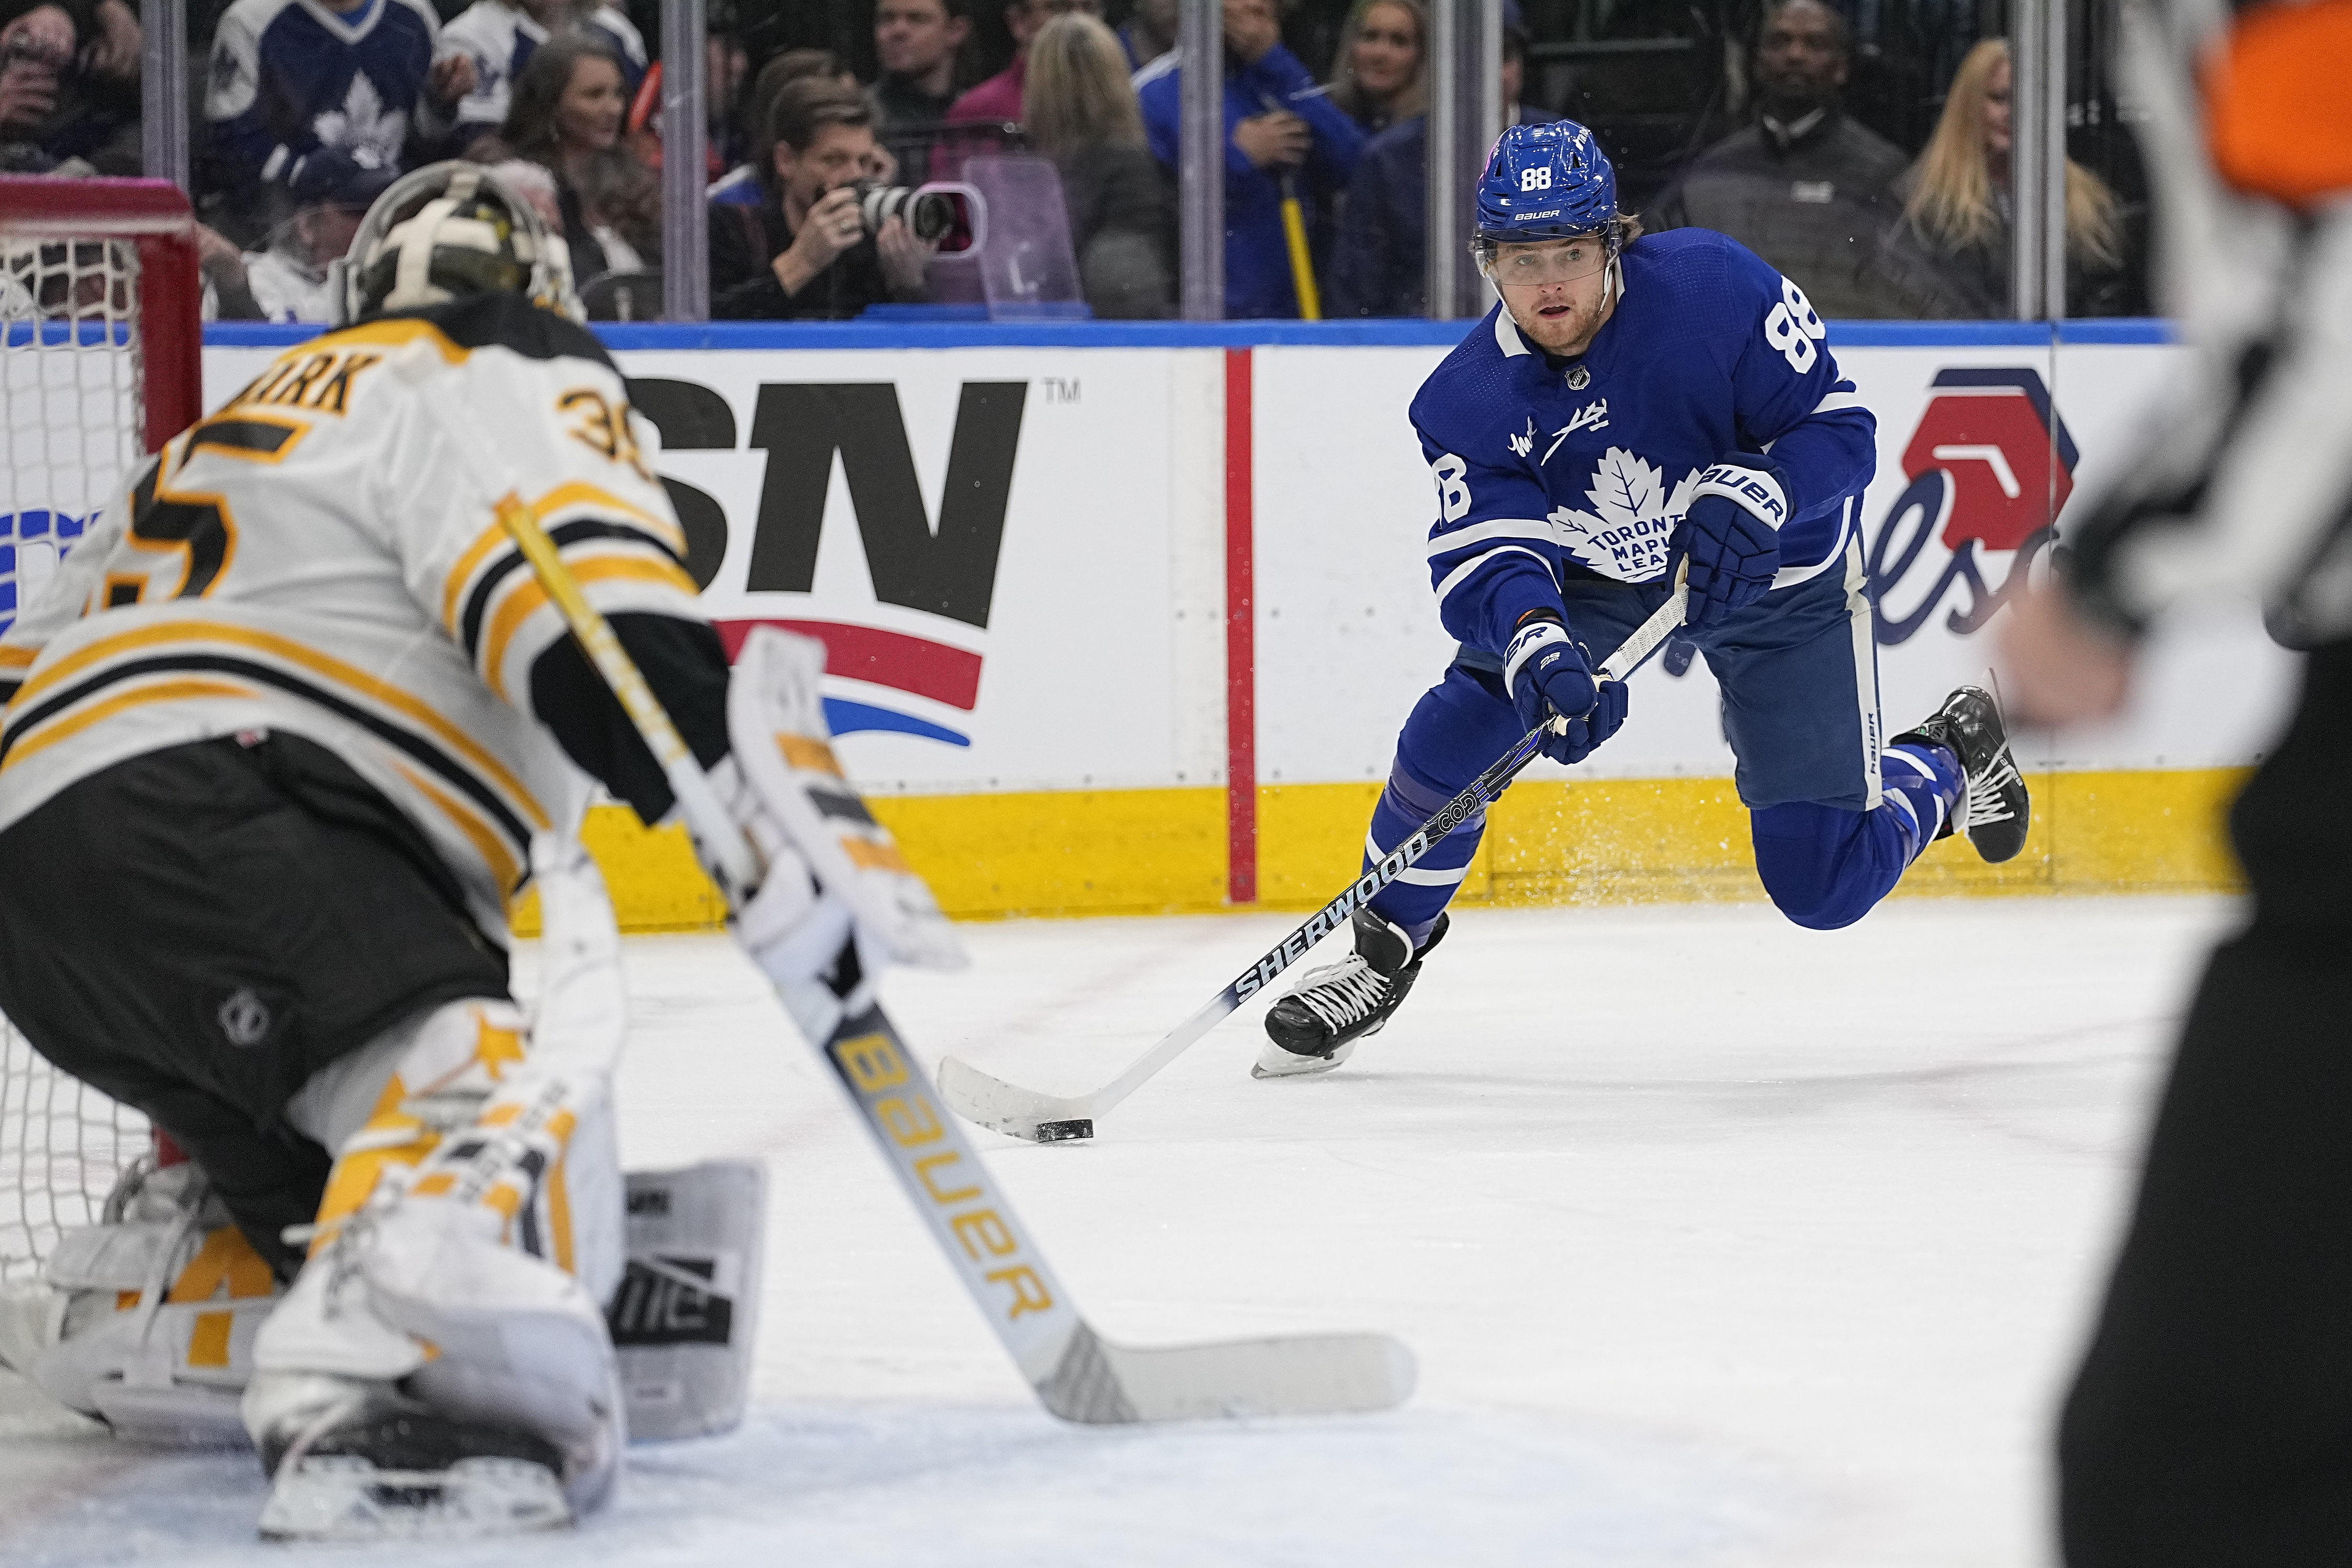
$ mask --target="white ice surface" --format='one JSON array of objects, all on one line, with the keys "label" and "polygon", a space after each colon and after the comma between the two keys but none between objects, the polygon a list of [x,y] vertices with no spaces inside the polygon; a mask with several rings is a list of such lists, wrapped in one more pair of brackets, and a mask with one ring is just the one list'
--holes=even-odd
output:
[{"label": "white ice surface", "polygon": [[[766,1304],[752,1420],[730,1437],[635,1450],[621,1502],[576,1535],[456,1551],[332,1551],[335,1563],[925,1565],[1789,1564],[1789,1568],[2016,1568],[2047,1561],[2047,1428],[2126,1194],[2147,1098],[2201,951],[2236,915],[2227,900],[1896,902],[1836,936],[1798,932],[1765,907],[1465,912],[1396,1023],[1331,1078],[1253,1082],[1255,1008],[1230,1021],[1104,1123],[1094,1144],[1034,1148],[974,1132],[1064,1280],[1103,1333],[1136,1343],[1318,1327],[1392,1330],[1420,1354],[1422,1390],[1402,1412],[1370,1419],[1111,1432],[1065,1428],[1040,1412],[913,1218],[819,1065],[723,938],[649,938],[629,944],[637,1028],[619,1093],[632,1165],[756,1153],[773,1176]],[[1290,924],[1255,916],[968,926],[970,973],[892,977],[887,997],[908,1040],[1042,1089],[1073,1092],[1108,1079]],[[263,1483],[249,1455],[175,1455],[116,1442],[0,1375],[0,1561],[10,1568],[156,1560],[182,1567],[284,1558],[252,1543]]]}]

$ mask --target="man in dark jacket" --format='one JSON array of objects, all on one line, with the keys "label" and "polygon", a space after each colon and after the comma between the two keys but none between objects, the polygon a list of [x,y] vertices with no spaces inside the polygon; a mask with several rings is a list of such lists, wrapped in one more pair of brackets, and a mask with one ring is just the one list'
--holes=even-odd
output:
[{"label": "man in dark jacket", "polygon": [[719,319],[848,319],[876,303],[922,298],[929,246],[913,236],[901,218],[893,215],[871,235],[866,230],[855,185],[876,149],[869,108],[858,91],[831,79],[811,78],[793,80],[777,96],[772,125],[775,143],[765,200],[756,208],[718,200],[710,204],[709,247],[712,317]]},{"label": "man in dark jacket", "polygon": [[1644,218],[1653,232],[1695,225],[1737,238],[1803,289],[1824,317],[1886,317],[1908,314],[1873,271],[1880,235],[1900,210],[1889,189],[1909,161],[1897,148],[1842,112],[1836,99],[1849,75],[1846,24],[1822,0],[1782,0],[1767,10],[1754,60],[1760,110],[1759,122],[1700,153]]}]

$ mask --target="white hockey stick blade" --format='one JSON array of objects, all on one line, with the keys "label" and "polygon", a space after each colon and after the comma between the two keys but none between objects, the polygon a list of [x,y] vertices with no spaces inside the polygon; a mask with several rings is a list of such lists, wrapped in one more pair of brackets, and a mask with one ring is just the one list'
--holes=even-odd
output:
[{"label": "white hockey stick blade", "polygon": [[1124,1424],[1363,1413],[1394,1408],[1411,1396],[1417,1377],[1414,1358],[1402,1342],[1377,1333],[1301,1335],[1163,1347],[1127,1347],[1103,1341],[1083,1324],[1054,1373],[1035,1386],[1049,1412],[1074,1424]]},{"label": "white hockey stick blade", "polygon": [[1042,1143],[1090,1137],[1098,1095],[1063,1097],[1039,1093],[1005,1082],[952,1057],[946,1057],[940,1063],[936,1077],[942,1095],[958,1114],[977,1124],[1019,1138]]}]

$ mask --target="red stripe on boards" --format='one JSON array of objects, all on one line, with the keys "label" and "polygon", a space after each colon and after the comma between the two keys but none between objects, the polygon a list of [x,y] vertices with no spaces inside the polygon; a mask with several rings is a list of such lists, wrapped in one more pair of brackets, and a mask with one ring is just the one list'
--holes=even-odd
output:
[{"label": "red stripe on boards", "polygon": [[1225,357],[1225,606],[1228,739],[1228,903],[1254,904],[1257,898],[1255,681],[1252,350],[1228,349]]},{"label": "red stripe on boards", "polygon": [[827,652],[827,674],[866,681],[938,701],[968,712],[975,707],[982,660],[982,655],[931,641],[878,628],[795,619],[761,618],[719,621],[714,623],[729,659],[732,662],[753,626],[771,625],[823,641]]}]

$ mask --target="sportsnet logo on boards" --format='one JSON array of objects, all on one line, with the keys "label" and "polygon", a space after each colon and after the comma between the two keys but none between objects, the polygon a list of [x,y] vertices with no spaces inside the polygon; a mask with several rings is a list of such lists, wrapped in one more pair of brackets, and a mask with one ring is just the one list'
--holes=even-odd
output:
[{"label": "sportsnet logo on boards", "polygon": [[15,514],[0,514],[0,633],[6,632],[46,582],[62,558],[84,534],[86,519],[60,512],[30,508]]},{"label": "sportsnet logo on boards", "polygon": [[[1866,543],[1867,591],[1875,611],[1877,642],[1890,647],[1909,641],[1961,586],[1966,599],[1951,609],[1947,624],[1955,634],[1973,635],[2021,585],[2035,557],[2055,538],[2054,521],[2071,494],[2079,454],[2039,374],[2032,369],[1950,369],[1937,373],[1932,396],[1902,456],[1903,471],[1909,482]],[[1937,557],[1927,550],[1933,540],[1949,553]],[[2000,571],[1999,587],[1989,586],[1988,574]]]},{"label": "sportsnet logo on boards", "polygon": [[[762,383],[741,446],[765,454],[740,590],[755,601],[774,595],[779,612],[720,618],[715,622],[731,659],[755,625],[769,624],[823,642],[827,651],[825,715],[835,736],[879,730],[969,747],[998,568],[1028,382],[966,382],[961,386],[938,507],[926,505],[895,383]],[[734,409],[716,389],[683,380],[632,379],[631,401],[661,432],[665,453],[736,451],[739,442]],[[833,593],[812,604],[827,505],[837,474],[845,488],[874,602],[842,617]],[[689,570],[707,592],[730,552],[730,533],[747,521],[696,486],[665,475],[664,481],[689,542]]]}]

